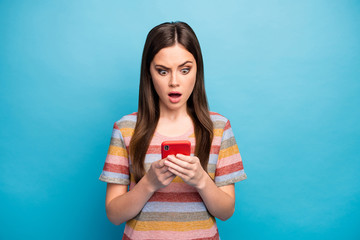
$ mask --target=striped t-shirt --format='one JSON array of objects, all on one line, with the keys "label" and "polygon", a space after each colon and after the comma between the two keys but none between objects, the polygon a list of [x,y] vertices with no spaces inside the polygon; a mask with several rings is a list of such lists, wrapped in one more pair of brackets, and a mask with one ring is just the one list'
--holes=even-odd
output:
[{"label": "striped t-shirt", "polygon": [[[219,235],[215,219],[207,210],[205,205],[195,188],[183,182],[181,178],[175,177],[173,181],[167,186],[156,191],[134,219],[127,221],[122,239],[219,239]],[[211,147],[207,171],[217,186],[225,186],[246,179],[241,158],[229,120],[220,114],[213,112],[209,112],[214,125],[214,137]],[[134,179],[131,174],[131,162],[129,159],[129,144],[134,131],[137,115],[134,113],[123,117],[114,124],[112,136],[108,152],[103,169],[99,179],[106,182],[128,185],[130,191],[134,187],[135,183]],[[146,171],[150,168],[151,163],[161,159],[161,143],[166,140],[189,140],[191,143],[191,155],[194,156],[195,144],[195,136],[192,128],[181,136],[173,137],[164,136],[157,132],[155,132],[146,154],[144,163]]]}]

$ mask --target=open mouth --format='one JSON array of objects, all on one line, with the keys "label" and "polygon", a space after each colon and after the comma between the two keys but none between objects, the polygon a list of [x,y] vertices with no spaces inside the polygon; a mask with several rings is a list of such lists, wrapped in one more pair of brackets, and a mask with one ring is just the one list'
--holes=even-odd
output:
[{"label": "open mouth", "polygon": [[168,94],[170,102],[172,103],[176,103],[180,102],[182,94],[178,92],[171,92]]},{"label": "open mouth", "polygon": [[181,94],[179,93],[169,93],[168,95],[173,98],[177,98],[181,96]]}]

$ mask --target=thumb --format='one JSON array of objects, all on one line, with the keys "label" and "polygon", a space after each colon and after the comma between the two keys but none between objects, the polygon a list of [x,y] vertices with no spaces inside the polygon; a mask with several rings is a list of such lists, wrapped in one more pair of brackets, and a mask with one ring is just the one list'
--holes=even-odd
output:
[{"label": "thumb", "polygon": [[158,168],[162,168],[164,165],[164,160],[160,160],[156,162],[155,163],[155,167]]}]

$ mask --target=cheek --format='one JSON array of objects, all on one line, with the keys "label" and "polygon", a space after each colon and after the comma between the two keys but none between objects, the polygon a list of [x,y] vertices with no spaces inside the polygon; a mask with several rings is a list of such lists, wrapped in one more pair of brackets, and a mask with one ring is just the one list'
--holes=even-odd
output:
[{"label": "cheek", "polygon": [[191,75],[191,78],[189,82],[189,87],[191,90],[190,91],[192,92],[196,82],[196,72],[195,75],[194,73],[192,77]]},{"label": "cheek", "polygon": [[164,92],[164,86],[161,84],[160,83],[158,79],[156,79],[152,78],[152,80],[155,90],[159,97],[160,95],[161,97],[162,92]]}]

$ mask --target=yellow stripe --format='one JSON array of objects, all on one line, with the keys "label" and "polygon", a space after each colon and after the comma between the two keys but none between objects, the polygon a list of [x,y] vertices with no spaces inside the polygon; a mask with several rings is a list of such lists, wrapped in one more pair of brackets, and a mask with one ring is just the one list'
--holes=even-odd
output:
[{"label": "yellow stripe", "polygon": [[[183,182],[184,182],[180,177],[176,176],[173,180],[172,182],[178,183]],[[209,173],[209,175],[213,180],[215,176],[215,173]]]},{"label": "yellow stripe", "polygon": [[[184,182],[180,177],[176,176],[173,180],[172,182],[176,183],[180,183]],[[130,174],[130,181],[134,183],[135,183],[135,180],[132,174]],[[209,176],[212,177],[210,178],[214,180],[215,177],[215,173],[209,173]]]},{"label": "yellow stripe", "polygon": [[108,150],[108,154],[116,156],[128,157],[126,149],[121,147],[115,146],[110,145],[109,149]]},{"label": "yellow stripe", "polygon": [[123,137],[130,137],[132,136],[134,132],[134,128],[121,128],[120,131]]},{"label": "yellow stripe", "polygon": [[210,176],[213,181],[215,177],[215,173],[209,173],[209,177]]},{"label": "yellow stripe", "polygon": [[[180,183],[181,182],[185,182],[178,176],[176,176],[173,180],[172,182]],[[213,180],[215,176],[215,173],[209,173],[209,175]]]},{"label": "yellow stripe", "polygon": [[220,136],[221,137],[223,133],[223,129],[214,129],[213,134],[214,132],[214,136],[219,137]]},{"label": "yellow stripe", "polygon": [[232,146],[225,149],[220,150],[218,158],[219,159],[225,158],[233,155],[239,153],[239,151],[237,146],[236,144]]},{"label": "yellow stripe", "polygon": [[172,182],[178,183],[183,182],[184,182],[180,177],[176,176],[173,180]]},{"label": "yellow stripe", "polygon": [[129,226],[136,231],[159,231],[163,230],[168,231],[189,231],[203,229],[209,229],[214,225],[215,221],[213,217],[212,217],[207,220],[199,221],[179,222],[157,221],[138,221],[133,219],[128,221],[127,224]]}]

